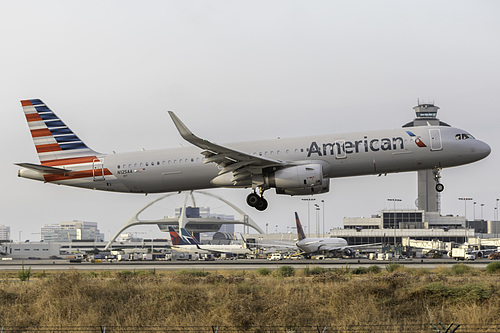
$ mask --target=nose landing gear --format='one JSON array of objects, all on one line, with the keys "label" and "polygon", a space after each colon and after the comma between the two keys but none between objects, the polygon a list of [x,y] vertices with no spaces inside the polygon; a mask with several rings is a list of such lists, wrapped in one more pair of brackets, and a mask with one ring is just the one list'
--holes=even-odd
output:
[{"label": "nose landing gear", "polygon": [[432,170],[434,175],[434,180],[436,181],[436,185],[435,188],[437,192],[441,192],[444,190],[444,186],[441,182],[440,184],[440,177],[441,179],[440,173],[442,169],[443,168],[435,168]]},{"label": "nose landing gear", "polygon": [[264,211],[268,207],[268,203],[266,199],[263,196],[263,192],[264,192],[261,188],[260,191],[260,195],[256,193],[256,191],[253,192],[248,195],[246,200],[248,205],[255,208],[260,211]]}]

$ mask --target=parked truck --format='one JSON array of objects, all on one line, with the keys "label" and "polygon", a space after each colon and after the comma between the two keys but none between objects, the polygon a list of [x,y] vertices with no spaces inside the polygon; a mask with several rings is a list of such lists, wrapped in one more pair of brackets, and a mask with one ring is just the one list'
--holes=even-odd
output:
[{"label": "parked truck", "polygon": [[458,261],[461,260],[467,260],[467,261],[476,259],[476,257],[469,249],[465,248],[453,248],[452,251],[452,258]]}]

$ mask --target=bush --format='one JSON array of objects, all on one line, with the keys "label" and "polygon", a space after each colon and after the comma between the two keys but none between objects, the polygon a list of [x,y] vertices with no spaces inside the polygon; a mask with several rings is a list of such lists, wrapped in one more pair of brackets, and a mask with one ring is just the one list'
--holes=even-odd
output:
[{"label": "bush", "polygon": [[369,271],[370,270],[366,267],[359,267],[354,269],[353,268],[352,273],[357,275],[360,274],[367,274]]},{"label": "bush", "polygon": [[31,273],[31,267],[30,267],[27,269],[24,268],[24,260],[22,263],[22,269],[18,271],[17,275],[21,282],[22,281],[29,281]]},{"label": "bush", "polygon": [[266,276],[271,274],[271,270],[267,268],[263,267],[262,267],[257,270],[257,273],[262,276]]},{"label": "bush", "polygon": [[472,270],[472,268],[462,263],[458,264],[453,265],[451,269],[454,274],[457,275],[462,275],[466,273],[470,273]]},{"label": "bush", "polygon": [[497,273],[495,272],[500,271],[500,262],[497,261],[489,263],[486,267],[486,272],[489,273]]},{"label": "bush", "polygon": [[371,273],[376,274],[380,273],[382,269],[381,270],[380,266],[376,265],[370,265],[372,266],[368,267],[368,272]]},{"label": "bush", "polygon": [[386,265],[386,269],[388,273],[391,273],[395,271],[401,267],[403,266],[401,265],[396,263],[392,263],[388,265]]},{"label": "bush", "polygon": [[285,266],[280,266],[278,270],[277,271],[277,276],[282,277],[290,277],[295,275],[295,270],[292,266],[284,265]]}]

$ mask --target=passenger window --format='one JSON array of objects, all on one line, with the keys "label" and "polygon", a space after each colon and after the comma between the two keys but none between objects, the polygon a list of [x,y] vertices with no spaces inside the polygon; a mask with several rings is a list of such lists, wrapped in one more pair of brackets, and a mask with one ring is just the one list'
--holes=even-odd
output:
[{"label": "passenger window", "polygon": [[120,165],[117,165],[117,168],[120,169]]},{"label": "passenger window", "polygon": [[149,166],[149,164],[147,161],[145,165],[147,166],[145,167]]}]

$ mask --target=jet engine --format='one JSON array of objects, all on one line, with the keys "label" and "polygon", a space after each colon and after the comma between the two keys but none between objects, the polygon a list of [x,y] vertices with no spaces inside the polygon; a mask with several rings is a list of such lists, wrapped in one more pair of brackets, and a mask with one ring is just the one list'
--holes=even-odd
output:
[{"label": "jet engine", "polygon": [[318,164],[308,164],[306,165],[302,165],[290,167],[278,170],[272,173],[268,174],[265,178],[266,185],[271,188],[276,188],[276,194],[299,195],[307,195],[325,193],[329,191],[329,179],[324,179],[323,176],[322,165]]}]

